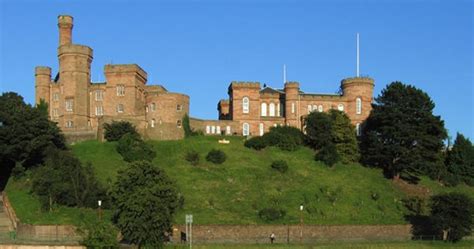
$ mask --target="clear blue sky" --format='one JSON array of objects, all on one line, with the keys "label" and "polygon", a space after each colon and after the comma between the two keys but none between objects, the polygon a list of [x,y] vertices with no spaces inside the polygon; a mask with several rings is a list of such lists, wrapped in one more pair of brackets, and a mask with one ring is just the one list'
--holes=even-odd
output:
[{"label": "clear blue sky", "polygon": [[458,132],[474,139],[473,18],[473,1],[461,0],[438,1],[316,1],[144,1],[40,1],[0,0],[0,92],[13,91],[20,93],[30,103],[34,103],[34,67],[38,65],[52,66],[54,75],[58,67],[56,54],[58,42],[57,17],[60,13],[74,15],[73,39],[75,43],[87,45],[94,49],[94,59],[92,65],[92,81],[103,80],[102,67],[108,63],[137,63],[148,72],[148,84],[163,84],[168,90],[188,94],[191,98],[191,115],[200,118],[217,118],[217,101],[227,97],[227,86],[233,80],[256,81],[275,87],[282,87],[282,65],[287,64],[288,80],[299,81],[304,91],[312,92],[333,93],[338,89],[341,79],[355,75],[355,36],[359,31],[361,39],[361,74],[370,76],[376,80],[375,97],[389,83],[396,80],[413,85],[426,91],[436,103],[435,114],[441,115],[451,136]]}]

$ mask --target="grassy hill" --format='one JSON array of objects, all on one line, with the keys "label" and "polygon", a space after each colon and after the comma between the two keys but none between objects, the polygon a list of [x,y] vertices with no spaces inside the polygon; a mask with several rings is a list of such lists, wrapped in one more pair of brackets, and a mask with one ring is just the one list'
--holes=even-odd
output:
[{"label": "grassy hill", "polygon": [[[366,168],[359,165],[340,165],[330,168],[313,160],[313,152],[306,147],[293,152],[282,151],[276,148],[268,148],[262,151],[257,151],[245,148],[241,137],[227,137],[231,144],[218,144],[218,137],[194,137],[189,139],[177,141],[150,141],[157,153],[154,163],[164,170],[177,184],[185,199],[184,209],[179,211],[175,219],[176,223],[184,223],[184,214],[193,213],[195,224],[266,224],[258,216],[258,210],[269,207],[277,207],[286,211],[286,217],[273,223],[298,224],[302,214],[305,224],[402,224],[406,223],[403,217],[405,210],[401,202],[407,191],[391,181],[383,178],[381,170]],[[24,222],[37,224],[74,223],[81,219],[94,218],[96,214],[94,210],[61,207],[52,213],[41,213],[38,201],[28,193],[28,180],[22,179],[17,181],[11,180],[7,187],[7,191],[20,219]],[[115,150],[115,143],[102,143],[95,141],[87,141],[72,146],[72,150],[84,162],[91,162],[100,180],[106,184],[111,184],[115,179],[118,170],[124,168],[126,164]],[[464,192],[474,197],[474,188],[463,186],[447,188],[424,178],[420,184],[431,193],[450,191]],[[206,153],[214,148],[222,149],[228,156],[227,161],[220,166],[205,161]],[[188,150],[196,150],[202,159],[198,167],[192,166],[183,158]],[[289,163],[289,172],[282,174],[270,168],[271,161],[281,159]],[[305,206],[304,212],[299,211],[300,204]]]}]

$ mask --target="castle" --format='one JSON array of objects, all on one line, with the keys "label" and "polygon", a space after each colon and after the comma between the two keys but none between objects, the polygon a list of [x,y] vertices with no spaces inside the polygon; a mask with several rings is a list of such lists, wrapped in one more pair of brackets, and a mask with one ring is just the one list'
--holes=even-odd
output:
[{"label": "castle", "polygon": [[[91,83],[91,65],[94,51],[89,47],[72,43],[73,17],[61,14],[58,18],[59,36],[59,45],[58,49],[59,71],[53,79],[51,67],[39,66],[35,68],[36,104],[43,100],[48,104],[50,119],[57,123],[69,141],[103,138],[103,123],[122,120],[132,122],[144,138],[162,140],[179,139],[184,137],[182,119],[189,111],[190,97],[184,94],[168,92],[162,85],[147,85],[147,73],[136,64],[109,64],[104,66],[105,82]],[[238,135],[251,136],[262,135],[274,126],[289,125],[303,129],[305,116],[312,111],[326,111],[330,109],[337,109],[346,113],[356,128],[356,132],[360,132],[360,125],[368,116],[371,110],[374,83],[373,79],[365,77],[356,77],[341,80],[341,94],[322,94],[306,93],[300,90],[298,82],[286,82],[281,90],[263,86],[256,82],[232,82],[228,89],[229,99],[220,100],[217,106],[219,120],[190,119],[191,129],[202,131],[205,135]]]}]

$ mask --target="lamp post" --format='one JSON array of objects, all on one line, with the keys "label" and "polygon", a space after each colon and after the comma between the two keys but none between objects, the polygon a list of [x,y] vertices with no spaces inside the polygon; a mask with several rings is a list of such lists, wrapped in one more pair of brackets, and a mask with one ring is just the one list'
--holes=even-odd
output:
[{"label": "lamp post", "polygon": [[99,222],[101,219],[101,207],[102,201],[100,200],[98,200],[98,212]]},{"label": "lamp post", "polygon": [[300,206],[300,241],[302,244],[303,232],[303,210],[304,208],[302,203]]}]

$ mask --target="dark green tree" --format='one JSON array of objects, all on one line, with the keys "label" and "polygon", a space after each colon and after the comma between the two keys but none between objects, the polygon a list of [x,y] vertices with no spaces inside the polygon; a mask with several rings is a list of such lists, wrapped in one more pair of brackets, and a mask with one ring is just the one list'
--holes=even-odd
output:
[{"label": "dark green tree", "polygon": [[127,133],[120,138],[117,144],[116,148],[118,153],[122,155],[123,159],[127,162],[138,161],[142,160],[151,161],[156,157],[156,153],[153,149],[151,145],[148,144],[141,139],[138,134]]},{"label": "dark green tree", "polygon": [[225,162],[227,158],[226,154],[221,150],[217,149],[212,149],[206,156],[206,160],[215,164],[221,164]]},{"label": "dark green tree", "polygon": [[469,185],[474,186],[474,147],[470,140],[464,137],[462,134],[458,133],[455,140],[453,147],[447,152],[446,163],[448,174],[450,179],[454,179],[453,185],[459,181],[464,182]]},{"label": "dark green tree", "polygon": [[112,123],[106,123],[103,125],[104,129],[104,136],[107,141],[118,141],[124,135],[128,133],[135,135],[138,135],[138,133],[135,126],[131,123],[126,121],[112,121]]},{"label": "dark green tree", "polygon": [[130,164],[126,169],[119,171],[117,180],[112,191],[112,195],[114,206],[114,210],[113,221],[120,230],[125,240],[135,244],[140,248],[144,246],[148,246],[154,248],[163,248],[163,244],[165,240],[165,233],[171,232],[173,217],[179,205],[178,193],[174,184],[163,171],[149,162],[145,161],[137,161]]},{"label": "dark green tree", "polygon": [[447,136],[444,123],[439,116],[433,115],[433,109],[435,105],[427,93],[410,85],[406,85],[400,82],[393,82],[382,91],[381,95],[376,98],[371,112],[364,125],[361,140],[361,148],[362,162],[366,165],[383,168],[388,177],[398,179],[401,173],[414,177],[421,174],[428,175],[434,179],[438,179],[446,172],[442,157],[443,141]]},{"label": "dark green tree", "polygon": [[312,112],[306,117],[305,121],[306,141],[308,145],[312,148],[316,150],[320,150],[325,146],[333,142],[332,127],[332,122],[331,118],[327,113],[319,112]]},{"label": "dark green tree", "polygon": [[82,238],[81,244],[88,248],[92,249],[101,248],[105,248],[112,249],[119,248],[119,244],[117,238],[118,230],[112,225],[108,222],[103,220],[99,220],[95,219],[97,220],[86,221],[78,227],[78,231]]},{"label": "dark green tree", "polygon": [[332,134],[333,144],[335,145],[337,153],[340,157],[341,162],[346,163],[356,162],[359,161],[360,157],[358,144],[355,131],[355,127],[351,123],[349,117],[343,112],[333,109],[329,111],[332,122]]},{"label": "dark green tree", "polygon": [[[6,183],[6,179],[2,179],[8,176],[15,165],[20,164],[23,168],[27,169],[44,162],[44,152],[46,148],[52,146],[61,149],[66,149],[64,137],[55,123],[48,120],[48,109],[47,105],[44,101],[36,107],[26,104],[21,96],[12,92],[0,94],[0,183]],[[0,185],[0,190],[4,187]]]},{"label": "dark green tree", "polygon": [[461,240],[463,236],[471,235],[474,218],[474,205],[471,199],[466,195],[458,193],[450,193],[446,194],[443,194],[432,197],[431,212],[430,216],[434,227],[442,234],[443,240],[446,240],[454,242]]}]

